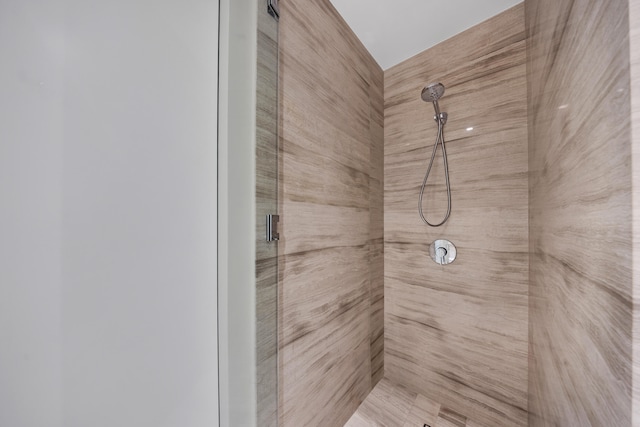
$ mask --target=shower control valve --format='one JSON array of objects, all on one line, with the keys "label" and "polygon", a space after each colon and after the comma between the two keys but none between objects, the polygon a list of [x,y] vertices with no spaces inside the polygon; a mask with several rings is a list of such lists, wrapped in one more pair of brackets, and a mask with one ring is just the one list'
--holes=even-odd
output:
[{"label": "shower control valve", "polygon": [[430,255],[434,262],[441,265],[446,265],[452,263],[455,259],[457,254],[456,247],[449,240],[440,239],[436,240],[430,245],[429,250]]}]

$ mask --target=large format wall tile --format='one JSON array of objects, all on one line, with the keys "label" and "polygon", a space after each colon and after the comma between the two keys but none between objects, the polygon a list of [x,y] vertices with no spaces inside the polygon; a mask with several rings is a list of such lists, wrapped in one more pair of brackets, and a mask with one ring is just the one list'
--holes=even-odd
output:
[{"label": "large format wall tile", "polygon": [[[524,8],[521,4],[394,67],[385,72],[384,232],[385,320],[385,376],[481,425],[513,427],[527,425],[528,196],[526,66]],[[447,88],[440,107],[450,115],[445,129],[452,193],[452,215],[443,227],[431,228],[423,224],[417,212],[418,193],[431,153],[437,130],[431,105],[420,100],[420,93],[425,84],[441,81]],[[440,150],[425,195],[426,217],[437,222],[445,215],[446,199]],[[438,238],[450,239],[458,247],[458,259],[444,268],[431,261],[428,252],[429,243]]]},{"label": "large format wall tile", "polygon": [[386,378],[377,385],[344,427],[372,427],[376,426],[395,427],[419,427],[423,426],[444,427],[479,427],[484,425],[477,422],[421,395],[411,391],[400,385],[393,383]]},{"label": "large format wall tile", "polygon": [[551,0],[526,0],[526,14],[528,49],[530,212],[531,269],[530,274],[530,324],[529,405],[531,426],[631,426],[632,245],[630,101],[628,0],[577,0],[568,2]]},{"label": "large format wall tile", "polygon": [[282,426],[343,426],[383,374],[383,206],[383,72],[328,1],[289,0],[281,3],[280,40],[281,55],[280,70],[281,110],[280,190],[281,235],[279,261],[280,289],[279,293],[280,325],[280,417]]},{"label": "large format wall tile", "polygon": [[640,425],[640,0],[629,0],[630,46],[631,101],[632,127],[632,144],[633,222],[633,325],[633,403],[632,425]]},{"label": "large format wall tile", "polygon": [[384,236],[384,215],[383,211],[384,177],[384,94],[383,71],[373,62],[370,66],[371,74],[370,94],[371,98],[370,123],[371,140],[370,151],[370,175],[369,179],[370,201],[370,239],[369,243],[370,259],[371,336],[371,365],[373,386],[384,377],[384,250],[383,242]]}]

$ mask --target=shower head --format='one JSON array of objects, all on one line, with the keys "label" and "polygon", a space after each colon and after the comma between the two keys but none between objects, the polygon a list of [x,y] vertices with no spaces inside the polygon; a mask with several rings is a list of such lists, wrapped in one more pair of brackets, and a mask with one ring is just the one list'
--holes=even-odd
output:
[{"label": "shower head", "polygon": [[445,87],[440,83],[434,83],[425,87],[422,91],[421,96],[424,102],[435,102],[442,97],[443,93],[444,95]]},{"label": "shower head", "polygon": [[444,85],[440,83],[434,83],[430,84],[423,89],[421,95],[423,101],[428,102],[432,102],[435,111],[435,115],[434,120],[440,124],[445,125],[447,118],[447,113],[441,113],[439,108],[438,99],[440,99],[444,93],[445,89]]}]

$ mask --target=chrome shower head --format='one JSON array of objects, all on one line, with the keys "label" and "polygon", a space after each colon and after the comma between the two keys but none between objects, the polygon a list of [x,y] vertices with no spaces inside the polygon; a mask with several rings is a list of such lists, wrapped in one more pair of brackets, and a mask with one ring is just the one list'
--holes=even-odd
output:
[{"label": "chrome shower head", "polygon": [[439,108],[438,99],[440,99],[444,93],[445,89],[444,85],[440,83],[434,83],[430,84],[423,89],[421,95],[423,101],[428,102],[432,102],[435,111],[435,115],[434,120],[440,124],[443,125],[447,122],[447,113],[441,113]]},{"label": "chrome shower head", "polygon": [[442,97],[443,93],[444,95],[445,87],[440,83],[434,83],[425,87],[422,91],[421,95],[422,99],[426,102],[435,102]]}]

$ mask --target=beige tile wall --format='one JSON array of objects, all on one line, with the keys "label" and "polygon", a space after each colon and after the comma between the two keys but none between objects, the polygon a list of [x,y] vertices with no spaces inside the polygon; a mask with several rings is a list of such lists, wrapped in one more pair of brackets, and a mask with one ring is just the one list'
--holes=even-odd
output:
[{"label": "beige tile wall", "polygon": [[[385,375],[390,379],[482,425],[511,427],[527,425],[528,217],[526,67],[524,8],[521,4],[385,71],[384,255],[385,263]],[[436,135],[432,106],[421,101],[420,93],[425,84],[441,81],[447,88],[440,107],[450,115],[445,129],[452,191],[452,212],[449,220],[443,227],[431,228],[422,223],[417,211],[418,193]],[[441,160],[439,156],[426,195],[427,217],[438,222],[447,208]],[[429,243],[438,238],[448,238],[458,247],[458,259],[446,268],[435,264],[428,256]]]},{"label": "beige tile wall", "polygon": [[634,304],[633,319],[633,387],[632,397],[633,413],[632,425],[640,425],[640,0],[629,0],[630,44],[630,59],[632,131],[632,149],[633,225],[633,300]]},{"label": "beige tile wall", "polygon": [[343,426],[382,375],[383,287],[382,209],[383,121],[382,71],[328,1],[289,0],[281,3],[280,40],[281,145],[280,190],[282,237],[279,248],[280,300],[280,416],[282,426]]},{"label": "beige tile wall", "polygon": [[370,296],[371,300],[370,313],[371,317],[370,322],[371,366],[373,387],[384,375],[384,224],[383,201],[384,187],[384,91],[383,72],[377,64],[371,59],[370,68],[370,96],[371,100],[370,119],[371,144],[370,149],[370,174],[369,178],[370,198],[370,239],[369,243],[370,259]]},{"label": "beige tile wall", "polygon": [[531,426],[631,426],[632,247],[630,95],[629,86],[629,26],[627,1],[576,0],[569,2],[526,0],[528,55],[530,206],[530,242],[531,246],[529,404]]}]

